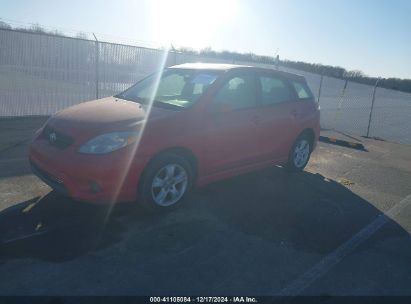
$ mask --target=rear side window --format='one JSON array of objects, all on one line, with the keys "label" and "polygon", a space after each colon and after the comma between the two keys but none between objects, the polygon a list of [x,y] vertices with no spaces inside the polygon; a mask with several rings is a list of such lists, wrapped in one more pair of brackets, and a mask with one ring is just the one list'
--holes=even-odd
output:
[{"label": "rear side window", "polygon": [[280,103],[288,101],[291,99],[291,93],[288,86],[282,79],[271,76],[260,76],[261,92],[262,104],[267,105]]},{"label": "rear side window", "polygon": [[253,74],[246,74],[242,75],[238,75],[228,80],[223,86],[216,94],[214,102],[215,102],[232,110],[236,110],[250,108],[255,107],[257,103],[255,79]]},{"label": "rear side window", "polygon": [[294,81],[292,81],[292,84],[296,92],[299,99],[306,99],[313,98],[313,94],[312,93],[306,84]]}]

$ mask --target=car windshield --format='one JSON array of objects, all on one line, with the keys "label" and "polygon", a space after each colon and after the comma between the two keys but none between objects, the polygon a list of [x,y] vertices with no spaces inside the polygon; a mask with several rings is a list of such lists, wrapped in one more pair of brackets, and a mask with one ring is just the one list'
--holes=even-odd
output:
[{"label": "car windshield", "polygon": [[119,98],[146,104],[153,100],[153,104],[165,104],[185,108],[194,104],[204,93],[211,84],[216,80],[218,76],[217,72],[211,71],[205,71],[181,69],[165,69],[158,80],[159,73],[153,74],[142,80],[127,90],[115,96]]}]

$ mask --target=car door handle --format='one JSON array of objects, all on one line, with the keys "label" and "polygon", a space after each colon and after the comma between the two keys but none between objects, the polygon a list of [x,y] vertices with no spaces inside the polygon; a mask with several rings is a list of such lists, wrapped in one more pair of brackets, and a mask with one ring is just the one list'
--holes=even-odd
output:
[{"label": "car door handle", "polygon": [[257,125],[261,122],[261,118],[258,116],[253,116],[251,119],[252,122]]}]

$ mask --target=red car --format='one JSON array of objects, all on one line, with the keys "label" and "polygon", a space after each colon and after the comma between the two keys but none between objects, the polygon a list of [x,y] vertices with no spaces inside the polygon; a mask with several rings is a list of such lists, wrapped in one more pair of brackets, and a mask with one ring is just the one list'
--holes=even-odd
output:
[{"label": "red car", "polygon": [[30,148],[30,160],[33,172],[51,187],[77,200],[92,202],[113,203],[119,201],[138,201],[148,207],[162,209],[173,207],[183,201],[190,189],[197,185],[201,185],[275,164],[282,165],[292,171],[301,171],[306,165],[319,137],[319,108],[303,77],[270,69],[222,64],[184,64],[168,68],[145,78],[127,90],[115,96],[83,103],[66,109],[52,116],[36,134]]}]

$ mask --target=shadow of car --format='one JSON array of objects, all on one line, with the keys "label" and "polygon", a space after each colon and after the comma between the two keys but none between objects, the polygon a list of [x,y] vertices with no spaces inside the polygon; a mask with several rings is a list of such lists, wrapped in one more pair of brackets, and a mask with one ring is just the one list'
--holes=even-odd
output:
[{"label": "shadow of car", "polygon": [[[200,213],[233,229],[247,235],[264,239],[270,242],[284,243],[301,250],[328,253],[374,219],[380,212],[368,202],[338,183],[320,175],[307,172],[292,174],[286,173],[280,166],[267,169],[209,185],[199,189],[193,193],[187,211],[181,210],[173,211],[175,219],[179,217],[179,213],[184,212],[184,223],[190,216]],[[45,196],[20,203],[0,212],[0,237],[3,243],[2,258],[31,257],[56,261],[65,261],[82,255],[91,250],[97,250],[121,241],[123,232],[128,229],[127,224],[140,220],[144,223],[142,229],[149,229],[153,220],[162,222],[161,215],[152,214],[129,204],[119,204],[113,209],[109,206],[98,206],[76,202],[66,197],[51,192]],[[194,224],[188,229],[176,229],[177,233],[169,241],[163,239],[164,244],[150,245],[150,232],[137,242],[143,246],[148,246],[150,250],[163,250],[177,239],[190,239],[187,234],[193,234],[195,229],[202,229],[199,221],[197,228]]]}]

